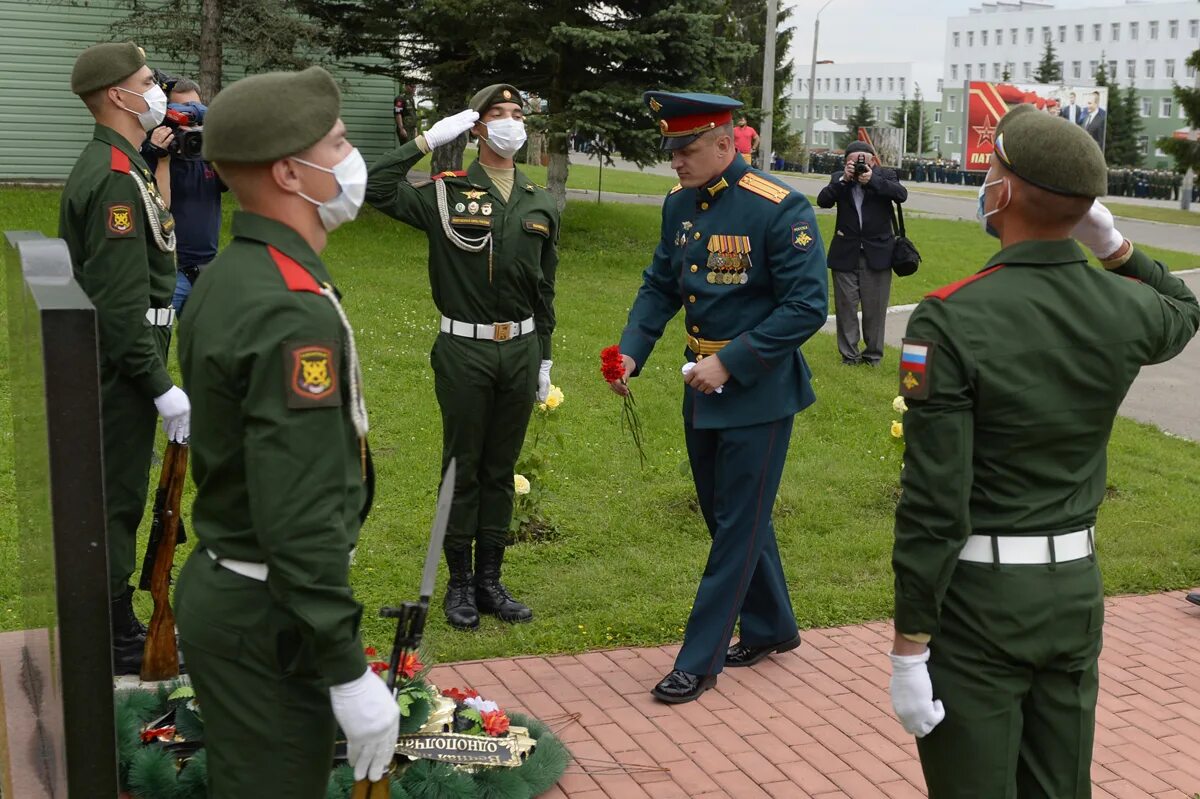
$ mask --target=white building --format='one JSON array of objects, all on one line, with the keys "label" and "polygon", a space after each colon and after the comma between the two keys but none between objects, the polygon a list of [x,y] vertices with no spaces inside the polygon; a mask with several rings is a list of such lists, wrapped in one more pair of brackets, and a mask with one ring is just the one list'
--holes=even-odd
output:
[{"label": "white building", "polygon": [[946,120],[939,131],[947,157],[962,159],[963,87],[970,80],[999,81],[1007,70],[1013,83],[1032,82],[1048,40],[1052,44],[1065,83],[1090,84],[1102,60],[1109,75],[1122,88],[1132,85],[1138,92],[1144,125],[1142,147],[1147,166],[1155,165],[1152,142],[1181,126],[1184,116],[1170,92],[1175,84],[1191,84],[1196,72],[1184,62],[1200,44],[1200,1],[1174,2],[1127,2],[1123,5],[1057,9],[1051,1],[1002,0],[983,4],[966,15],[948,18],[945,43],[943,114]]}]

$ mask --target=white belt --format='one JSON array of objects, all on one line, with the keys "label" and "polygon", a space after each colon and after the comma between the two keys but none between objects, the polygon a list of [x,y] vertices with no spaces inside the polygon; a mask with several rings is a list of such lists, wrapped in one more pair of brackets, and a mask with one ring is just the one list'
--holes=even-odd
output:
[{"label": "white belt", "polygon": [[1083,530],[1051,536],[1042,535],[1008,536],[970,535],[959,556],[960,560],[976,563],[992,564],[994,553],[998,554],[998,563],[1006,565],[1028,565],[1060,563],[1086,558],[1094,553],[1094,526]]},{"label": "white belt", "polygon": [[533,316],[521,322],[501,322],[493,324],[479,324],[460,322],[442,315],[440,325],[441,332],[465,338],[498,341],[504,341],[519,337],[533,332],[535,327]]},{"label": "white belt", "polygon": [[173,307],[169,308],[149,308],[146,313],[145,317],[148,323],[153,326],[171,326],[175,320],[175,311]]},{"label": "white belt", "polygon": [[269,570],[268,565],[264,563],[247,562],[219,557],[210,550],[205,549],[208,556],[221,567],[240,575],[263,583],[268,579]]}]

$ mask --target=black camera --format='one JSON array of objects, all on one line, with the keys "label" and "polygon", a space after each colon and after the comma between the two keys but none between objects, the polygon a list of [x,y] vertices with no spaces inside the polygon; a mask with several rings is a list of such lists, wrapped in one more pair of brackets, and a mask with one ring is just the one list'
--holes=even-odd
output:
[{"label": "black camera", "polygon": [[203,126],[199,124],[199,113],[189,108],[190,104],[181,105],[171,104],[166,112],[163,125],[172,128],[175,137],[166,149],[170,154],[188,158],[200,158],[202,149],[202,136]]},{"label": "black camera", "polygon": [[866,162],[865,154],[860,154],[854,164],[854,171],[855,177],[861,176],[869,171],[869,167]]}]

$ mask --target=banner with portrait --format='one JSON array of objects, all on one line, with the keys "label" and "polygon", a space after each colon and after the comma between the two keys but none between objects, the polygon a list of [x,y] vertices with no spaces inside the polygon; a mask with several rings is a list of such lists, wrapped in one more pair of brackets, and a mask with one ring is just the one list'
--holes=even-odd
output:
[{"label": "banner with portrait", "polygon": [[968,171],[986,171],[993,151],[995,130],[1000,119],[1012,108],[1022,104],[1032,104],[1041,112],[1062,117],[1083,128],[1103,149],[1107,122],[1108,91],[1106,87],[1032,84],[995,83],[973,80],[968,86],[963,133],[964,149],[963,168]]}]

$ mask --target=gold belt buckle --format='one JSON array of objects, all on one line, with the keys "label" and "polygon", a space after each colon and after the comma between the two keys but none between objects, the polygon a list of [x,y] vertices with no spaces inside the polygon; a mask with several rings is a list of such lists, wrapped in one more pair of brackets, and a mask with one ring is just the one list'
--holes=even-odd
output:
[{"label": "gold belt buckle", "polygon": [[494,323],[494,341],[506,341],[510,339],[512,335],[512,322]]}]

